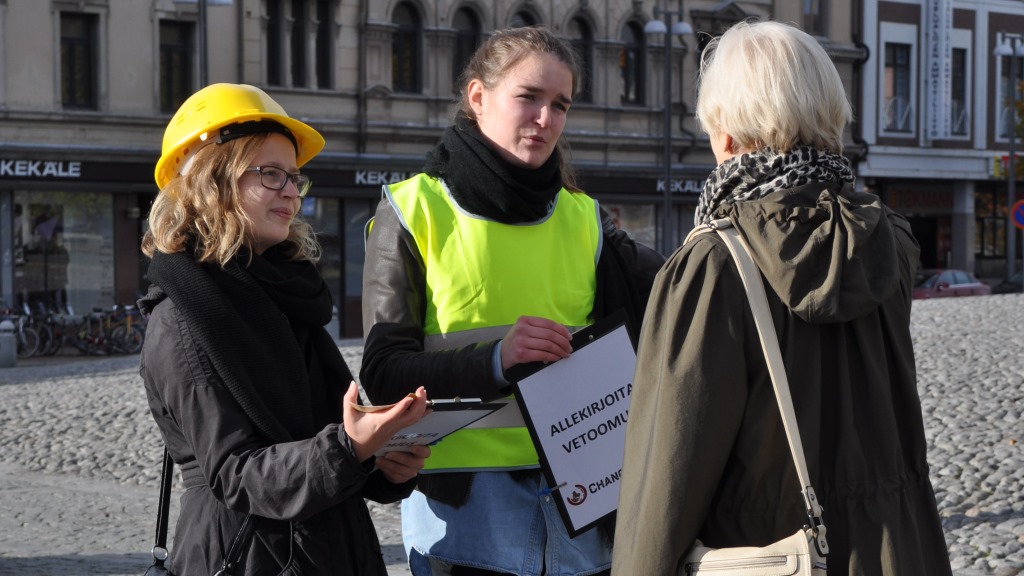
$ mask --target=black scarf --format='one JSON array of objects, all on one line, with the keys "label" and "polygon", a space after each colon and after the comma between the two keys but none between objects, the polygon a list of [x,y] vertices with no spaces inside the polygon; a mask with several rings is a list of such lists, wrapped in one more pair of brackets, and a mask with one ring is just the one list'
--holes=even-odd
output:
[{"label": "black scarf", "polygon": [[[198,264],[190,253],[154,254],[148,273],[150,280],[167,294],[177,307],[191,335],[208,357],[213,369],[250,419],[271,442],[282,442],[311,437],[338,411],[342,395],[351,375],[337,348],[323,327],[331,318],[332,304],[329,290],[313,264],[307,261],[288,261],[278,246],[259,256],[243,251],[222,268],[216,264]],[[334,402],[331,410],[325,402]]]},{"label": "black scarf", "polygon": [[444,180],[457,204],[472,214],[507,224],[514,224],[536,221],[548,214],[562,185],[558,148],[543,165],[536,169],[521,168],[506,161],[497,155],[474,121],[460,113],[454,125],[445,131],[440,144],[427,154],[423,171],[430,176]]}]

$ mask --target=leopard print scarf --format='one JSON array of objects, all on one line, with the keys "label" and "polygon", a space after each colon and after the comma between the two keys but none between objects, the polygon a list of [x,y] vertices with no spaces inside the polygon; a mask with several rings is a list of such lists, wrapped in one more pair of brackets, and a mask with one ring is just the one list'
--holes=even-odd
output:
[{"label": "leopard print scarf", "polygon": [[841,155],[809,147],[798,147],[783,155],[769,148],[737,156],[719,165],[707,179],[695,212],[695,225],[704,224],[721,215],[720,211],[723,206],[737,202],[757,199],[777,190],[793,188],[815,182],[854,182],[854,176],[848,160]]}]

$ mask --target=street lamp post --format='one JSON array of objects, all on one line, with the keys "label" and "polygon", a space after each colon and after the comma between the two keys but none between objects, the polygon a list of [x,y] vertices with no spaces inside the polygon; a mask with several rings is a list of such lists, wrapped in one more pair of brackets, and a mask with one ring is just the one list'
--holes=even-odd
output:
[{"label": "street lamp post", "polygon": [[[648,36],[664,35],[664,71],[663,89],[664,123],[664,158],[663,221],[662,252],[667,255],[674,249],[672,206],[672,118],[671,69],[673,36],[680,36],[692,34],[692,27],[682,19],[682,10],[674,11],[656,7],[654,11],[655,19],[648,21],[643,29]],[[672,16],[678,16],[679,20],[673,25]],[[664,0],[666,5],[669,0]]]},{"label": "street lamp post", "polygon": [[1016,230],[1012,216],[1012,212],[1015,201],[1015,183],[1016,179],[1015,152],[1017,121],[1016,109],[1017,105],[1016,57],[1024,56],[1024,47],[1019,43],[1020,38],[1012,37],[1009,44],[1001,43],[993,51],[994,56],[999,57],[1009,56],[1010,110],[1009,148],[1007,166],[1007,199],[1008,205],[1006,224],[1006,277],[1008,278],[1015,273],[1016,248]]}]

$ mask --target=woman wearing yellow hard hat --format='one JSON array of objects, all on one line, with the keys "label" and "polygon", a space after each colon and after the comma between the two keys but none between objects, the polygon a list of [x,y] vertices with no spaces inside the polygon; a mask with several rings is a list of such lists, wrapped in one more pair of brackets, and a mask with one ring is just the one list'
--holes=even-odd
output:
[{"label": "woman wearing yellow hard hat", "polygon": [[426,411],[426,393],[421,389],[386,412],[357,413],[358,393],[346,363],[324,327],[332,317],[331,294],[315,266],[320,250],[309,226],[296,217],[311,182],[298,170],[325,146],[315,129],[293,118],[261,89],[240,84],[215,84],[198,91],[184,103],[168,124],[154,178],[161,189],[151,211],[142,251],[151,259],[148,274],[152,287],[138,305],[150,316],[140,367],[152,413],[171,457],[179,465],[185,486],[169,563],[170,570],[179,576],[211,574],[228,566],[230,574],[387,574],[364,497],[387,503],[408,495],[430,449],[420,447],[375,458],[373,454],[397,431],[417,421]]}]

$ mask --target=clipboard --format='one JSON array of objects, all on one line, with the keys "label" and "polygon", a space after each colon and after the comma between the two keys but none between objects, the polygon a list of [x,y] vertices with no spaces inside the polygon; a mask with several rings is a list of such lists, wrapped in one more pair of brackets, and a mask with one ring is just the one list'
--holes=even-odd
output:
[{"label": "clipboard", "polygon": [[506,378],[513,383],[515,397],[538,454],[542,470],[555,498],[557,508],[570,536],[576,537],[616,512],[618,503],[618,490],[625,444],[625,432],[636,360],[636,341],[624,312],[620,310],[600,321],[573,334],[573,354],[568,358],[551,364],[533,363],[516,366],[506,372]]},{"label": "clipboard", "polygon": [[479,399],[457,399],[430,401],[430,411],[417,422],[397,432],[375,455],[380,456],[387,452],[396,451],[408,451],[409,447],[415,445],[432,445],[449,435],[502,408],[503,404],[484,403]]}]

